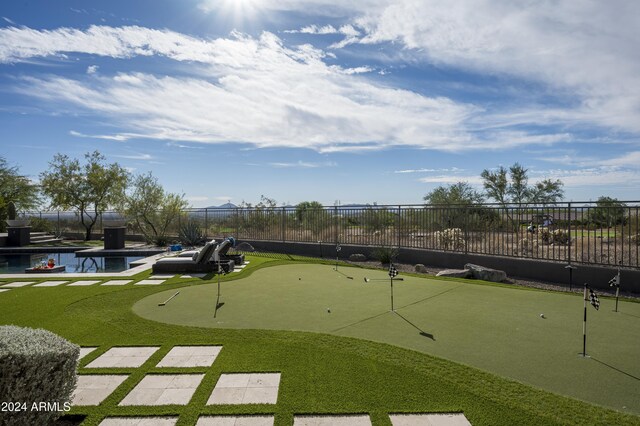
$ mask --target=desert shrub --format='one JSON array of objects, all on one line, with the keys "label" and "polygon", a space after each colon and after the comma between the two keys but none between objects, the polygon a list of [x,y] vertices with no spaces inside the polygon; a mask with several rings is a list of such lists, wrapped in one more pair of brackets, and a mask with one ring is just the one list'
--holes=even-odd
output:
[{"label": "desert shrub", "polygon": [[539,249],[539,243],[536,238],[528,237],[524,237],[520,242],[521,255],[526,256],[530,256],[537,253]]},{"label": "desert shrub", "polygon": [[[0,401],[17,403],[21,404],[20,410],[2,413],[2,425],[50,425],[68,409],[77,380],[76,371],[80,347],[47,330],[26,328],[11,326],[0,326]],[[33,404],[50,403],[46,409],[33,408]]]},{"label": "desert shrub", "polygon": [[392,262],[396,258],[398,254],[398,249],[396,248],[385,246],[381,246],[372,250],[371,257],[378,260],[383,264],[388,264]]},{"label": "desert shrub", "polygon": [[31,232],[39,232],[54,233],[54,224],[49,220],[38,217],[30,217]]},{"label": "desert shrub", "polygon": [[434,235],[436,242],[441,249],[448,250],[463,250],[465,246],[465,242],[464,235],[463,231],[459,228],[449,228],[442,231],[437,231]]},{"label": "desert shrub", "polygon": [[563,245],[568,244],[570,240],[568,232],[562,229],[558,229],[551,231],[547,229],[542,229],[539,233],[540,238],[543,243],[548,245],[551,244],[559,244]]},{"label": "desert shrub", "polygon": [[199,245],[205,241],[205,237],[201,227],[199,226],[197,222],[193,220],[189,220],[184,224],[180,227],[179,236],[181,243],[188,246],[195,246]]}]

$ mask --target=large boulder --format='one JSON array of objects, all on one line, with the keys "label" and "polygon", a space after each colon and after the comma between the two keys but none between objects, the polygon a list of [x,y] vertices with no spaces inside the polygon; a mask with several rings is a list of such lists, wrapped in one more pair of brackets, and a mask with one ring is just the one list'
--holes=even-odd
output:
[{"label": "large boulder", "polygon": [[471,270],[467,269],[446,269],[448,270],[444,270],[437,273],[436,276],[444,277],[461,278],[472,278],[472,274]]},{"label": "large boulder", "polygon": [[355,262],[363,262],[367,260],[367,258],[364,254],[358,253],[354,253],[349,256],[349,260]]},{"label": "large boulder", "polygon": [[424,264],[415,264],[414,266],[414,270],[419,273],[427,273],[429,272],[427,268],[426,268]]},{"label": "large boulder", "polygon": [[470,270],[473,278],[487,281],[496,282],[501,282],[506,280],[507,276],[505,272],[500,270],[497,270],[469,263],[464,266],[464,268]]}]

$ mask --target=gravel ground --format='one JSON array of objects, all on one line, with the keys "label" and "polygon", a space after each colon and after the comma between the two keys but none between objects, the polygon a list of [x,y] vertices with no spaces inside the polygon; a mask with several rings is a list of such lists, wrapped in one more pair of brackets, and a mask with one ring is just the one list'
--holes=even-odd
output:
[{"label": "gravel ground", "polygon": [[[535,288],[552,291],[565,292],[569,292],[568,288],[556,283],[532,280],[514,277],[508,277],[504,283],[518,286]],[[427,265],[424,266],[429,273],[417,273],[414,268],[414,265],[393,263],[400,272],[411,273],[425,276],[432,276],[443,270],[452,268],[444,268]],[[347,263],[357,266],[359,265],[377,269],[387,269],[388,267],[383,265],[376,261],[352,262],[347,260]],[[619,296],[627,298],[640,300],[640,294],[625,292],[621,291]],[[598,290],[598,294],[610,296],[615,296],[615,290]],[[572,293],[583,293],[582,287],[575,284]]]}]

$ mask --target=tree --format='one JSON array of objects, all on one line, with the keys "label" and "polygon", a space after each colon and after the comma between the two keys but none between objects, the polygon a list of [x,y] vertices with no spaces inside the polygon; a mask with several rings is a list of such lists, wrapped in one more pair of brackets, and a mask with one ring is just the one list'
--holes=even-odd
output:
[{"label": "tree", "polygon": [[481,176],[486,194],[504,206],[509,203],[530,204],[548,204],[557,202],[561,200],[563,196],[563,183],[559,180],[554,181],[546,179],[532,186],[528,185],[528,170],[523,168],[520,164],[516,163],[509,168],[509,176],[507,176],[507,170],[501,166],[496,172],[492,172],[486,169],[481,173]]},{"label": "tree", "polygon": [[484,203],[484,196],[478,192],[467,182],[459,182],[446,186],[439,186],[423,197],[427,204],[436,205],[470,205]]},{"label": "tree", "polygon": [[314,217],[319,216],[323,210],[322,204],[316,201],[304,201],[296,205],[295,216],[297,221],[301,223],[305,223],[312,222]]},{"label": "tree", "polygon": [[138,175],[133,180],[133,192],[125,198],[124,209],[125,216],[134,222],[148,241],[160,246],[167,244],[169,226],[179,218],[181,213],[189,205],[182,194],[167,193],[150,171],[147,175]]},{"label": "tree", "polygon": [[606,196],[600,196],[596,202],[596,207],[589,210],[588,216],[590,221],[600,226],[610,227],[621,224],[624,224],[625,220],[625,210],[626,204],[621,202],[617,199]]},{"label": "tree", "polygon": [[67,155],[57,154],[49,164],[49,170],[39,174],[43,193],[51,199],[50,208],[76,209],[86,231],[85,240],[91,240],[92,230],[98,219],[99,215],[109,208],[114,207],[122,203],[130,178],[129,173],[117,163],[105,164],[106,158],[97,151],[85,154],[86,163],[81,165],[79,159],[70,159]]},{"label": "tree", "polygon": [[26,210],[34,208],[40,204],[39,189],[38,185],[32,183],[30,179],[25,176],[19,174],[19,168],[9,166],[5,158],[0,157],[0,229],[4,229],[5,224],[4,219],[7,214],[7,204],[12,201],[19,210]]},{"label": "tree", "polygon": [[314,201],[305,201],[296,205],[294,216],[297,222],[311,232],[314,237],[319,237],[326,228],[332,224],[331,215],[324,208],[321,203]]},{"label": "tree", "polygon": [[481,223],[485,224],[494,219],[495,211],[480,205],[485,201],[483,194],[477,191],[467,182],[459,182],[446,186],[439,186],[427,194],[424,198],[427,204],[439,207],[431,212],[432,217],[430,220],[434,222],[439,222],[442,228],[465,228],[472,227],[477,223]]}]

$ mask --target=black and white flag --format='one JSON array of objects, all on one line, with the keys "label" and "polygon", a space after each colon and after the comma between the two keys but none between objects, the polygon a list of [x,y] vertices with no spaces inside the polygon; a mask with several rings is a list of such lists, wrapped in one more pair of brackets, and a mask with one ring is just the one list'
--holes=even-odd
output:
[{"label": "black and white flag", "polygon": [[619,287],[620,285],[620,275],[618,274],[612,278],[609,282],[610,287]]},{"label": "black and white flag", "polygon": [[391,278],[393,278],[398,275],[398,271],[393,264],[390,264],[389,271],[388,273]]},{"label": "black and white flag", "polygon": [[341,247],[339,243],[336,245],[336,252],[340,252],[341,251]]},{"label": "black and white flag", "polygon": [[595,292],[590,288],[589,289],[589,300],[592,306],[597,310],[599,310],[600,303],[598,298]]}]

